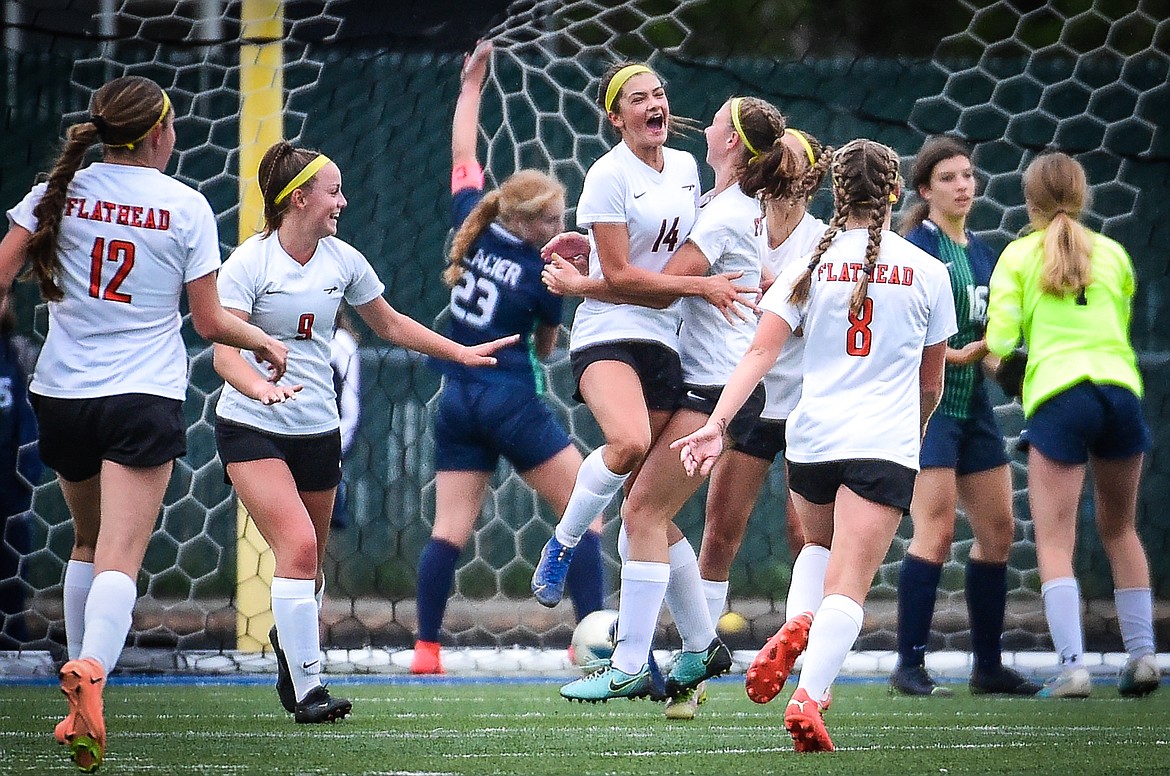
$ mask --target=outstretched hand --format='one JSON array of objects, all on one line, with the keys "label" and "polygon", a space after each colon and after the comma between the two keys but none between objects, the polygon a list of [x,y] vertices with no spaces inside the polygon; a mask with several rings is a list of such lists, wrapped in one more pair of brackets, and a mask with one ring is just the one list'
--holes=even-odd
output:
[{"label": "outstretched hand", "polygon": [[515,344],[520,340],[519,335],[512,335],[475,346],[464,346],[458,360],[463,366],[477,367],[496,366],[497,359],[490,355],[503,348]]},{"label": "outstretched hand", "polygon": [[754,315],[760,313],[756,301],[761,294],[758,286],[739,285],[732,282],[743,275],[742,270],[709,276],[704,279],[703,297],[720,311],[729,323],[736,324],[735,318],[744,321],[753,321],[754,317],[750,318],[741,307],[745,308]]},{"label": "outstretched hand", "polygon": [[563,258],[559,254],[553,253],[543,268],[541,278],[543,283],[550,292],[559,296],[580,296],[580,281],[584,276],[577,265]]},{"label": "outstretched hand", "polygon": [[589,239],[587,235],[574,231],[567,231],[554,236],[541,250],[541,257],[548,262],[554,254],[560,257],[567,257],[576,264],[578,259],[583,258],[587,261],[590,251]]},{"label": "outstretched hand", "polygon": [[680,458],[684,468],[689,476],[707,476],[723,451],[723,429],[709,422],[693,433],[671,443],[670,449],[679,450]]},{"label": "outstretched hand", "polygon": [[264,405],[270,405],[282,403],[296,398],[295,394],[299,392],[303,389],[303,385],[299,384],[292,386],[287,386],[271,383],[265,383],[254,398]]}]

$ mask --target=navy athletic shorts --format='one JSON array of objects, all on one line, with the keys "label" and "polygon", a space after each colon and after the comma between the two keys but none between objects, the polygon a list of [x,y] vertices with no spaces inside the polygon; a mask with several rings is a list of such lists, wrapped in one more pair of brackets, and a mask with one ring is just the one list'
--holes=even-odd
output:
[{"label": "navy athletic shorts", "polygon": [[439,398],[434,423],[435,445],[435,469],[441,471],[494,471],[501,455],[517,470],[524,473],[546,462],[571,444],[570,438],[543,400],[529,389],[520,388],[515,383],[445,379]]},{"label": "navy athletic shorts", "polygon": [[920,452],[920,468],[939,467],[953,469],[958,477],[994,469],[1008,462],[1004,440],[993,411],[989,404],[973,408],[972,417],[963,419],[937,413],[930,418]]},{"label": "navy athletic shorts", "polygon": [[1140,399],[1131,391],[1123,386],[1086,381],[1077,384],[1045,400],[1027,421],[1022,441],[1034,446],[1049,459],[1069,464],[1084,464],[1090,455],[1106,459],[1125,459],[1147,451],[1151,445],[1150,432],[1144,418]]}]

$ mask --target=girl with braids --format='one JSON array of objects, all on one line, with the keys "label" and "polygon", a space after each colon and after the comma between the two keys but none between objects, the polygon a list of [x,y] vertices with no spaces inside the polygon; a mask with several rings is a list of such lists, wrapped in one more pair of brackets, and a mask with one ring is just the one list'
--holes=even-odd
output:
[{"label": "girl with braids", "polygon": [[749,695],[759,703],[779,694],[797,656],[808,647],[798,686],[786,708],[785,722],[798,752],[831,751],[834,747],[821,716],[824,700],[861,628],[864,602],[874,576],[891,543],[901,517],[910,504],[922,432],[941,394],[946,339],[957,330],[947,270],[936,260],[888,230],[891,206],[900,192],[897,154],[886,146],[865,139],[851,141],[834,154],[831,170],[836,214],[806,264],[788,266],[765,295],[760,306],[764,311],[754,342],[729,381],[706,426],[674,443],[689,474],[706,474],[716,464],[731,417],[774,362],[791,333],[802,328],[805,339],[802,394],[786,425],[789,484],[807,542],[830,551],[823,578],[823,598],[810,597],[806,612],[788,612],[789,620],[756,657],[747,677]]},{"label": "girl with braids", "polygon": [[[451,288],[449,337],[469,346],[507,335],[520,335],[524,340],[497,353],[500,368],[488,371],[445,364],[435,420],[436,508],[431,538],[421,555],[418,568],[418,636],[410,669],[417,674],[442,673],[439,634],[460,554],[469,539],[501,454],[558,515],[563,512],[583,457],[540,397],[545,383],[535,360],[547,358],[555,345],[562,316],[562,300],[546,290],[539,279],[543,266],[538,249],[562,228],[565,204],[563,187],[546,173],[524,169],[507,178],[498,190],[485,193],[483,172],[476,155],[480,96],[491,53],[491,43],[482,44],[466,59],[452,126],[452,215],[457,227],[444,278]],[[599,524],[579,544],[568,582],[578,620],[604,606]]]},{"label": "girl with braids", "polygon": [[275,624],[269,634],[278,662],[277,693],[282,705],[300,724],[333,721],[350,713],[350,701],[331,696],[320,680],[319,611],[324,593],[322,561],[327,543],[336,489],[341,477],[341,435],[330,357],[331,338],[340,303],[344,299],[378,336],[412,350],[472,367],[495,365],[492,353],[517,341],[513,336],[470,347],[451,341],[393,309],[382,296],[384,287],[363,254],[336,237],[338,219],[346,204],[339,168],[324,155],[280,141],[267,150],[257,170],[265,211],[265,231],[244,241],[224,263],[218,288],[227,309],[286,343],[291,352],[286,384],[267,382],[238,347],[215,346],[214,366],[226,382],[216,408],[216,442],[227,477],[276,557],[271,592]]},{"label": "girl with braids", "polygon": [[[49,328],[29,389],[40,427],[40,454],[45,464],[54,469],[74,525],[74,541],[64,580],[64,610],[69,659],[59,673],[69,712],[54,734],[84,771],[100,766],[107,745],[101,693],[125,643],[137,594],[136,579],[176,458],[186,453],[182,404],[187,388],[187,356],[181,332],[180,297],[185,289],[196,332],[208,339],[250,349],[269,366],[257,374],[269,386],[284,373],[287,346],[224,311],[215,288],[220,259],[215,217],[205,197],[163,173],[175,147],[174,112],[166,92],[145,77],[122,77],[105,84],[92,96],[87,119],[69,128],[65,145],[48,178],[7,213],[10,227],[0,246],[0,293],[5,295],[26,260],[49,308]],[[102,161],[79,170],[85,152],[96,143],[102,144]]]},{"label": "girl with braids", "polygon": [[910,695],[949,696],[952,691],[935,683],[925,668],[925,655],[942,567],[951,552],[958,503],[962,504],[975,536],[967,564],[965,592],[969,611],[974,664],[968,687],[976,694],[1034,695],[1041,687],[1001,663],[1001,641],[1006,601],[1007,562],[1014,531],[1011,478],[1003,439],[984,382],[981,362],[988,352],[983,337],[986,320],[987,285],[998,255],[965,227],[974,200],[976,179],[969,148],[956,138],[941,136],[927,139],[914,161],[910,181],[919,198],[901,226],[906,239],[942,261],[950,273],[959,329],[946,349],[945,391],[924,436],[911,508],[914,535],[901,565],[898,587],[898,664],[888,681],[892,692]]},{"label": "girl with braids", "polygon": [[[717,638],[693,547],[672,524],[676,514],[702,482],[688,477],[666,442],[701,426],[715,404],[726,378],[750,343],[755,321],[754,315],[735,318],[700,297],[682,298],[682,320],[678,346],[685,394],[652,445],[622,507],[623,529],[619,544],[623,570],[616,648],[609,668],[563,687],[560,694],[569,699],[591,701],[634,695],[648,688],[648,668],[643,668],[664,597],[683,641],[683,649],[666,680],[668,718],[693,718],[702,694],[701,682],[731,668],[730,652]],[[781,142],[787,122],[776,108],[756,98],[733,97],[722,105],[706,130],[707,160],[715,172],[715,184],[690,233],[660,273],[645,272],[626,293],[612,291],[602,278],[583,277],[564,261],[553,260],[545,275],[553,283],[562,278],[572,292],[611,301],[666,306],[698,282],[723,274],[722,282],[742,283],[745,290],[758,293],[760,274],[759,234],[762,230],[760,204],[738,184],[747,171],[760,164],[770,170],[794,168],[791,153]],[[738,440],[754,423],[764,402],[764,390],[761,384],[732,423],[732,437]],[[655,572],[669,580],[659,587],[637,584]],[[614,685],[629,688],[615,693]],[[755,308],[746,298],[741,304]]]},{"label": "girl with braids", "polygon": [[1142,381],[1128,333],[1135,285],[1132,261],[1120,243],[1084,227],[1078,220],[1087,203],[1088,187],[1083,166],[1059,151],[1038,156],[1026,168],[1022,182],[1032,232],[1007,245],[991,277],[986,342],[992,355],[1005,358],[1023,337],[1029,351],[1022,396],[1028,446],[1028,491],[1045,612],[1062,670],[1038,693],[1043,697],[1087,697],[1091,691],[1090,675],[1082,664],[1083,640],[1080,594],[1073,567],[1080,497],[1088,460],[1092,463],[1098,531],[1112,570],[1118,626],[1128,655],[1117,684],[1121,696],[1145,696],[1159,687],[1148,560],[1135,526],[1141,468],[1151,439],[1141,409]]}]

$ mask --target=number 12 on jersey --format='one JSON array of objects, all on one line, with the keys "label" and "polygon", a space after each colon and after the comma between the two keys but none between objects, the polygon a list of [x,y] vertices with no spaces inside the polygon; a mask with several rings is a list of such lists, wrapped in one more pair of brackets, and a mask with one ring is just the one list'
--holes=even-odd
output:
[{"label": "number 12 on jersey", "polygon": [[[122,303],[131,303],[132,295],[123,293],[118,290],[133,268],[135,259],[135,243],[123,240],[109,240],[108,247],[105,238],[100,237],[95,239],[91,254],[90,276],[88,293],[93,298]],[[115,263],[117,267],[107,285],[102,289],[102,278],[105,261]]]}]

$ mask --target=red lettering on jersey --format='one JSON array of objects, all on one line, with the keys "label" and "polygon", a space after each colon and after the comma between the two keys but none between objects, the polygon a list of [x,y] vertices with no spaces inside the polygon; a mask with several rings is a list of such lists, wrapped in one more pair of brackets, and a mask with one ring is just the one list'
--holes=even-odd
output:
[{"label": "red lettering on jersey", "polygon": [[888,265],[878,264],[875,269],[873,281],[876,283],[887,283],[888,281],[887,273],[889,269]]},{"label": "red lettering on jersey", "polygon": [[102,202],[102,206],[105,210],[105,216],[103,220],[107,223],[112,223],[113,221],[114,213],[118,207],[117,203],[111,202]]},{"label": "red lettering on jersey", "polygon": [[142,228],[151,229],[155,229],[156,225],[153,208],[146,210],[146,218]]},{"label": "red lettering on jersey", "polygon": [[825,268],[825,275],[824,279],[828,281],[835,281],[839,279],[833,272],[833,266],[831,262],[827,262],[820,265],[820,266]]},{"label": "red lettering on jersey", "polygon": [[79,209],[84,206],[84,199],[82,199],[71,197],[67,197],[66,206],[64,212],[65,217],[73,214],[73,210],[76,206]]},{"label": "red lettering on jersey", "polygon": [[164,209],[159,209],[156,229],[165,231],[169,229],[170,212]]},{"label": "red lettering on jersey", "polygon": [[907,267],[903,269],[902,285],[909,286],[913,285],[913,278],[914,272],[911,267]]},{"label": "red lettering on jersey", "polygon": [[849,265],[851,272],[851,276],[850,280],[853,282],[857,282],[859,278],[861,272],[864,265],[860,263],[852,263]]},{"label": "red lettering on jersey", "polygon": [[101,199],[95,202],[92,212],[87,216],[83,216],[90,220],[101,221],[102,219],[102,204]]},{"label": "red lettering on jersey", "polygon": [[892,265],[890,268],[890,274],[888,279],[886,282],[890,284],[901,284],[900,275],[900,268],[896,265]]},{"label": "red lettering on jersey", "polygon": [[117,223],[120,225],[129,225],[130,207],[125,205],[117,205]]},{"label": "red lettering on jersey", "polygon": [[130,217],[130,225],[136,227],[141,228],[143,225],[141,215],[142,217],[143,208],[139,206],[131,206],[130,209],[131,216]]}]

